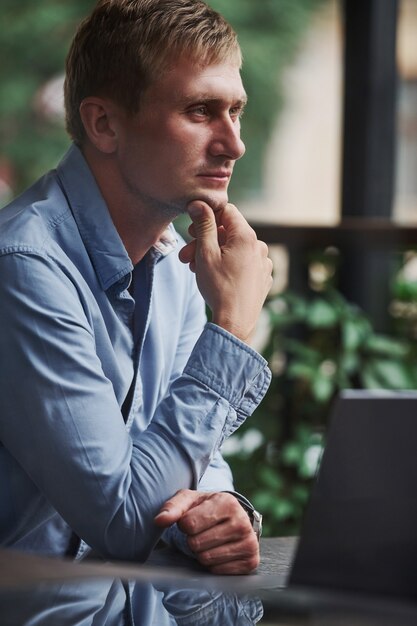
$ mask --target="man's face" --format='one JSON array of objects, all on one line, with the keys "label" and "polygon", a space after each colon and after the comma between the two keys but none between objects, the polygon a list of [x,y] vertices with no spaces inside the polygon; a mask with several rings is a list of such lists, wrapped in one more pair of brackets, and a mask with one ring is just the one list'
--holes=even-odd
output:
[{"label": "man's face", "polygon": [[240,137],[240,118],[246,99],[238,66],[227,62],[200,68],[184,59],[150,86],[144,94],[137,115],[123,118],[119,134],[118,161],[121,175],[128,193],[144,206],[174,215],[184,211],[191,200],[205,200],[213,209],[223,205],[228,201],[227,190],[235,162],[244,154],[245,149]]}]

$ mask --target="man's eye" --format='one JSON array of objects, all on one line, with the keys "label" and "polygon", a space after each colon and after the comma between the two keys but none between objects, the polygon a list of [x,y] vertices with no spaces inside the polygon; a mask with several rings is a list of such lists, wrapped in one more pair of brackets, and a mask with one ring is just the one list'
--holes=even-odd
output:
[{"label": "man's eye", "polygon": [[243,107],[239,106],[238,106],[230,109],[230,115],[233,119],[242,118],[244,111]]},{"label": "man's eye", "polygon": [[207,107],[203,105],[192,108],[190,111],[193,114],[201,116],[206,116],[207,114]]}]

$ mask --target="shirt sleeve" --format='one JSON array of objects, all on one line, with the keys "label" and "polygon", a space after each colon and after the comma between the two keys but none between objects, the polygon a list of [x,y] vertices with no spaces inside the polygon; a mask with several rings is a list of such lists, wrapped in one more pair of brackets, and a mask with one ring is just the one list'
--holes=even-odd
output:
[{"label": "shirt sleeve", "polygon": [[[223,458],[219,450],[211,460],[197,487],[198,491],[217,492],[227,491],[230,492],[234,491],[233,479],[231,470],[228,464]],[[179,549],[188,555],[194,557],[195,555],[189,547],[186,536],[178,527],[176,523],[164,531],[162,538],[168,545]]]},{"label": "shirt sleeve", "polygon": [[255,408],[269,385],[270,373],[262,357],[228,333],[212,324],[206,325],[191,353],[183,372],[171,385],[168,395],[160,404],[147,429],[133,439],[126,430],[111,382],[104,374],[96,349],[94,335],[86,301],[68,271],[47,255],[16,252],[0,257],[0,439],[34,483],[78,536],[104,557],[145,561],[161,533],[152,520],[164,501],[181,488],[195,488],[223,442]]}]

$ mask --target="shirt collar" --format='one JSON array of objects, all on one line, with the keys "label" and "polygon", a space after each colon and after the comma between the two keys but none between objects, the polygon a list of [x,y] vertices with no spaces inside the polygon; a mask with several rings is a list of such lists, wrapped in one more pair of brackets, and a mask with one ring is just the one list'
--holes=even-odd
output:
[{"label": "shirt collar", "polygon": [[158,241],[153,245],[152,252],[155,260],[159,260],[165,257],[177,248],[178,242],[177,234],[173,225],[171,223],[163,233]]},{"label": "shirt collar", "polygon": [[[84,244],[92,262],[103,290],[107,289],[133,270],[133,266],[122,241],[114,225],[107,207],[92,173],[79,148],[73,144],[57,167],[57,174],[65,192]],[[177,242],[175,230],[172,223],[154,246],[152,252],[155,261],[159,261],[175,249]]]}]

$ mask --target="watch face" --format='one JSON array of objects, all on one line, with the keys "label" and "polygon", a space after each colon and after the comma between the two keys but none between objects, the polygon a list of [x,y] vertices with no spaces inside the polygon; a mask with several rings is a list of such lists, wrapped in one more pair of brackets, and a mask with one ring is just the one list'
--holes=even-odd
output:
[{"label": "watch face", "polygon": [[259,539],[262,533],[262,516],[258,511],[254,510],[252,512],[252,526],[254,531]]}]

